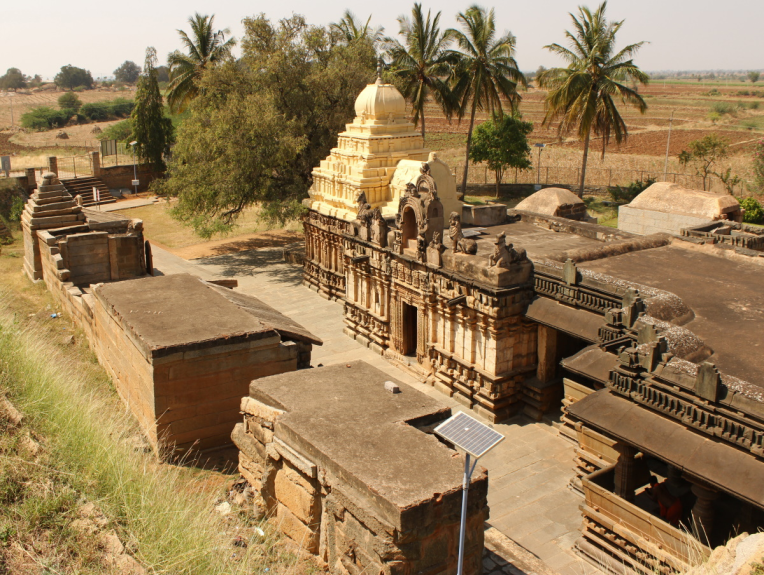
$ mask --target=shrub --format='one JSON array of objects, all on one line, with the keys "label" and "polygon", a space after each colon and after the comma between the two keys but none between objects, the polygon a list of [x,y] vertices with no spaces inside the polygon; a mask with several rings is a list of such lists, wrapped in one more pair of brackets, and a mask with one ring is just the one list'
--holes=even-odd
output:
[{"label": "shrub", "polygon": [[95,122],[111,120],[118,118],[125,118],[129,116],[134,106],[133,102],[124,98],[118,98],[109,102],[102,102],[90,103],[83,105],[80,111],[84,116]]},{"label": "shrub", "polygon": [[760,102],[758,101],[754,101],[749,103],[749,109],[755,110],[759,109],[760,105]]},{"label": "shrub", "polygon": [[40,131],[65,126],[72,114],[74,113],[70,110],[58,110],[45,106],[41,106],[23,114],[21,118],[22,126],[29,129]]},{"label": "shrub", "polygon": [[108,102],[94,102],[92,103],[88,103],[82,106],[80,110],[84,116],[93,121],[107,121],[112,113]]},{"label": "shrub", "polygon": [[124,98],[118,98],[110,102],[111,113],[118,118],[125,118],[129,117],[135,105],[133,101],[128,100]]},{"label": "shrub", "polygon": [[75,114],[82,106],[82,102],[77,96],[77,95],[71,92],[67,92],[69,93],[65,93],[58,98],[58,104],[61,109],[71,109]]},{"label": "shrub", "polygon": [[727,114],[731,115],[735,114],[738,108],[738,104],[733,104],[726,102],[715,102],[711,108],[711,112],[719,115],[720,116]]},{"label": "shrub", "polygon": [[615,186],[609,187],[608,191],[612,199],[619,204],[623,204],[630,203],[638,195],[657,181],[653,178],[647,178],[645,181],[639,180],[632,182],[627,187]]},{"label": "shrub", "polygon": [[755,183],[754,185],[758,188],[758,193],[764,192],[764,139],[758,141],[755,147],[753,155],[753,167]]},{"label": "shrub", "polygon": [[764,223],[764,210],[759,202],[754,197],[748,197],[744,198],[737,198],[741,206],[745,211],[744,216],[744,222],[756,224]]},{"label": "shrub", "polygon": [[132,135],[133,131],[132,126],[132,122],[130,118],[128,118],[108,127],[99,135],[99,139],[114,140],[126,142],[133,139]]}]

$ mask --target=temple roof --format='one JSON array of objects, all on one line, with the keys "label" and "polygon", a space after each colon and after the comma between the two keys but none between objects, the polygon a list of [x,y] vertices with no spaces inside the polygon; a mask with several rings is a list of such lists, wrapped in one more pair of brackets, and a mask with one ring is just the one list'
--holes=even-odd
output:
[{"label": "temple roof", "polygon": [[400,118],[405,117],[405,113],[406,105],[403,97],[396,87],[391,84],[384,84],[380,78],[373,84],[367,85],[365,89],[360,93],[355,103],[355,111],[357,116],[361,116],[364,114],[367,119],[374,120],[385,120],[391,115],[395,118]]}]

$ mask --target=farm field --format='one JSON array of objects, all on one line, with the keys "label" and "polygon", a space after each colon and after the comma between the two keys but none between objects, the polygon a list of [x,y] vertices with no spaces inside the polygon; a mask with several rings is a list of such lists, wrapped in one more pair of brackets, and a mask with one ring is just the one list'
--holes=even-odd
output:
[{"label": "farm field", "polygon": [[[674,114],[673,118],[667,180],[693,187],[701,187],[700,180],[693,171],[680,166],[676,156],[692,141],[714,132],[730,143],[731,155],[722,168],[729,168],[744,181],[751,179],[751,152],[755,143],[764,136],[764,85],[684,82],[657,81],[639,89],[649,107],[645,116],[624,106],[621,111],[630,133],[628,140],[618,147],[613,140],[607,148],[605,158],[601,157],[601,142],[593,138],[588,162],[587,183],[595,186],[624,185],[634,180],[663,175],[670,116]],[[530,87],[523,95],[519,110],[525,120],[533,122],[534,129],[529,138],[530,144],[541,143],[547,144],[541,156],[541,170],[537,171],[537,149],[532,154],[533,169],[516,175],[519,183],[535,182],[537,177],[543,183],[574,184],[579,177],[582,151],[582,143],[574,138],[559,139],[556,125],[542,127],[545,91]],[[435,104],[431,102],[426,109],[427,146],[439,152],[439,156],[452,167],[458,179],[462,173],[469,118],[448,122]],[[473,183],[493,183],[493,175],[482,166],[470,167],[469,181]],[[721,192],[725,190],[718,181],[713,181],[711,190]],[[476,124],[488,119],[488,113],[478,113]],[[505,182],[515,182],[515,173],[506,173]],[[735,193],[747,193],[742,185]]]}]

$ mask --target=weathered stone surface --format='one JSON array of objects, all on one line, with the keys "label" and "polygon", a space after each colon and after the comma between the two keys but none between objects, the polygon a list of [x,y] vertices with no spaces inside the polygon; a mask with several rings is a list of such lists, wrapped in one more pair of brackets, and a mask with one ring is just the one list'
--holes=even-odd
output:
[{"label": "weathered stone surface", "polygon": [[313,530],[308,527],[283,504],[277,503],[276,517],[271,520],[278,528],[278,529],[289,537],[302,548],[311,553],[317,553],[318,549],[318,529]]},{"label": "weathered stone surface", "polygon": [[514,209],[521,210],[551,216],[563,217],[577,220],[586,218],[586,207],[583,201],[575,194],[567,189],[551,187],[543,189],[522,200]]},{"label": "weathered stone surface", "polygon": [[310,493],[299,484],[291,480],[288,473],[282,469],[276,473],[274,483],[274,493],[279,502],[287,507],[304,523],[312,528],[316,529],[319,518],[320,504],[319,498]]}]

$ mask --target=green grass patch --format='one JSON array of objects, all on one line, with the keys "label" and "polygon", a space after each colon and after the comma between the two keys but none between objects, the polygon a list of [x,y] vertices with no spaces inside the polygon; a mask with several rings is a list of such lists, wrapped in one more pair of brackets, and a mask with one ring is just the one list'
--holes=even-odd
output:
[{"label": "green grass patch", "polygon": [[[28,546],[41,556],[38,562],[51,572],[104,572],[103,567],[93,570],[91,553],[78,553],[78,540],[68,527],[82,501],[94,501],[110,520],[109,529],[114,529],[136,558],[152,573],[193,574],[246,574],[275,571],[298,560],[273,543],[276,537],[268,524],[261,524],[266,537],[258,536],[252,523],[237,515],[224,517],[213,511],[231,477],[189,466],[162,464],[151,452],[135,447],[141,444],[138,426],[116,393],[109,378],[97,362],[82,336],[65,318],[51,320],[50,313],[58,310],[42,284],[32,284],[20,273],[20,259],[9,255],[23,250],[19,239],[0,256],[0,363],[0,393],[5,393],[25,416],[25,424],[44,447],[42,455],[33,456],[20,450],[20,440],[0,432],[0,566],[7,548]],[[249,546],[245,548],[232,545],[236,536],[242,536]],[[61,341],[65,334],[75,334],[75,345]]]}]

